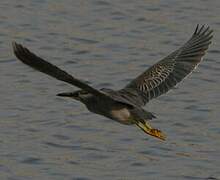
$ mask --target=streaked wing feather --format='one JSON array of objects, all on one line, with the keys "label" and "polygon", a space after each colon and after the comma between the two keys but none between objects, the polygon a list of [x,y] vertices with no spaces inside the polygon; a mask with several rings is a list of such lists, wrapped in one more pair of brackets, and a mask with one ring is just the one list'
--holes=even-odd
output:
[{"label": "streaked wing feather", "polygon": [[[119,90],[120,93],[127,94],[131,101],[137,105],[141,106],[145,105],[148,101],[161,95],[167,92],[194,70],[197,65],[201,62],[202,58],[205,54],[206,49],[207,50],[212,38],[212,31],[209,27],[205,28],[205,26],[200,27],[197,25],[196,29],[193,34],[191,38],[180,48],[169,55],[154,65],[147,70],[129,83],[125,88]],[[133,94],[132,98],[129,94]]]}]

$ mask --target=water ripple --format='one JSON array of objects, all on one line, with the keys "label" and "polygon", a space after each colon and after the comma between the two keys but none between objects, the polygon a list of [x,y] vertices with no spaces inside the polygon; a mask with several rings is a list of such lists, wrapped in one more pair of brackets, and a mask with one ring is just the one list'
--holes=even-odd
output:
[{"label": "water ripple", "polygon": [[88,39],[75,37],[71,37],[71,41],[72,40],[82,43],[90,44],[94,44],[99,43],[99,41]]},{"label": "water ripple", "polygon": [[28,164],[36,164],[34,165],[39,164],[42,162],[42,159],[33,157],[27,157],[29,158],[25,158],[25,159],[21,161],[21,163]]},{"label": "water ripple", "polygon": [[214,54],[220,54],[220,50],[218,50],[212,49],[208,51],[209,53]]},{"label": "water ripple", "polygon": [[10,59],[0,60],[0,63],[9,63],[17,61],[14,57],[13,59]]},{"label": "water ripple", "polygon": [[[103,0],[83,1],[47,1],[43,0],[23,2],[23,1],[8,1],[0,2],[1,13],[0,18],[1,33],[0,47],[1,51],[0,70],[1,77],[0,130],[1,143],[0,154],[0,179],[18,180],[29,179],[71,179],[75,180],[104,179],[176,179],[181,180],[220,179],[219,142],[220,133],[219,116],[219,101],[220,97],[219,88],[220,63],[219,58],[220,46],[219,0],[210,2],[202,0],[197,3],[193,1],[137,1],[107,1]],[[197,73],[193,73],[189,78],[187,86],[182,85],[172,92],[148,103],[145,109],[158,115],[156,120],[152,121],[152,126],[165,132],[169,138],[165,142],[161,142],[149,136],[145,136],[137,127],[128,127],[92,114],[85,110],[84,106],[67,99],[52,97],[49,91],[60,92],[64,89],[78,89],[62,82],[57,81],[19,63],[14,56],[10,42],[16,40],[33,49],[37,49],[36,54],[45,54],[51,62],[66,67],[76,75],[85,79],[97,80],[96,84],[98,88],[122,87],[137,75],[171,52],[189,38],[197,23],[208,23],[214,31],[213,41]],[[42,93],[44,98],[39,98]]]},{"label": "water ripple", "polygon": [[80,146],[78,145],[63,145],[51,142],[44,142],[44,144],[45,144],[52,147],[59,148],[67,149],[80,150]]}]

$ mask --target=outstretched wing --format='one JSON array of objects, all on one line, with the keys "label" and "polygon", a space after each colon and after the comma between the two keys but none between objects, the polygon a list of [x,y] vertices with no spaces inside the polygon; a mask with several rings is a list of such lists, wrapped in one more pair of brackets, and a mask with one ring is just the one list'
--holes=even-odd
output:
[{"label": "outstretched wing", "polygon": [[79,80],[69,74],[56,66],[48,62],[37,56],[29,50],[21,45],[15,42],[13,42],[13,48],[15,56],[21,61],[25,64],[33,68],[34,69],[44,73],[57,79],[68,83],[77,87],[85,90],[90,93],[102,98],[103,101],[113,101],[124,104],[131,107],[136,106],[136,104],[134,104],[126,99],[120,96],[120,94],[116,91],[111,90],[111,91],[98,90]]},{"label": "outstretched wing", "polygon": [[194,70],[197,65],[201,62],[202,58],[207,50],[213,36],[212,35],[213,30],[210,30],[210,28],[204,26],[200,27],[197,25],[196,29],[191,38],[181,47],[151,67],[146,71],[133,80],[124,88],[118,91],[122,94],[128,98],[132,102],[140,106],[144,105],[150,100],[157,97],[166,92],[173,87]]},{"label": "outstretched wing", "polygon": [[44,73],[57,79],[68,83],[78,87],[87,91],[93,94],[98,95],[106,96],[104,93],[94,88],[83,82],[78,79],[75,78],[66,72],[62,70],[56,66],[48,62],[37,56],[26,48],[21,45],[16,43],[17,42],[13,42],[13,47],[14,53],[18,59],[24,63],[25,64],[39,71]]}]

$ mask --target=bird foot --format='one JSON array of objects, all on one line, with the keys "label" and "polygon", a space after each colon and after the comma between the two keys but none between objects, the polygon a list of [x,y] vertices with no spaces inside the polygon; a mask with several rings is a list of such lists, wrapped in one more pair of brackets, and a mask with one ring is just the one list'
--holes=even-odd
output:
[{"label": "bird foot", "polygon": [[166,136],[162,133],[163,132],[157,129],[152,128],[147,122],[143,123],[139,121],[139,122],[136,123],[136,125],[142,129],[146,134],[153,136],[162,140],[165,140],[166,138]]},{"label": "bird foot", "polygon": [[165,140],[166,138],[166,136],[162,133],[163,132],[157,129],[150,129],[149,131],[149,135],[156,137],[162,140]]}]

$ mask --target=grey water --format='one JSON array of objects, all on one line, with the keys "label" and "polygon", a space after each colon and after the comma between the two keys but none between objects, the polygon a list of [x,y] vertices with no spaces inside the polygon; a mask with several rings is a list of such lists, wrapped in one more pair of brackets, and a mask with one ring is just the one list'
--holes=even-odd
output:
[{"label": "grey water", "polygon": [[[0,180],[24,180],[28,179],[57,180],[63,179],[68,180],[144,180],[148,179],[187,180],[220,179],[220,49],[220,0],[179,1],[169,0],[164,1],[150,0],[133,1],[129,0],[81,0],[77,1],[41,0],[1,0],[0,5]],[[97,115],[89,113],[83,105],[70,99],[55,97],[56,93],[64,92],[78,89],[35,71],[16,60],[12,52],[11,42],[16,41],[23,44],[40,56],[64,69],[75,76],[88,82],[97,88],[103,87],[117,89],[121,88],[132,79],[156,62],[186,42],[195,29],[196,24],[208,24],[214,31],[213,41],[202,63],[190,77],[167,94],[153,100],[146,105],[146,109],[154,113],[158,117],[150,123],[167,134],[167,140],[163,142],[145,134],[135,126],[126,126]]]}]

